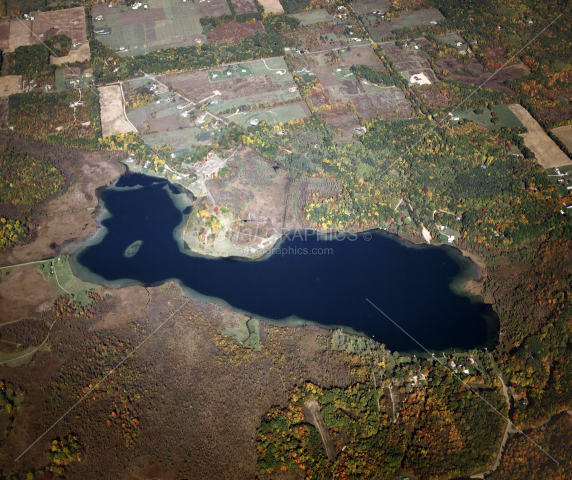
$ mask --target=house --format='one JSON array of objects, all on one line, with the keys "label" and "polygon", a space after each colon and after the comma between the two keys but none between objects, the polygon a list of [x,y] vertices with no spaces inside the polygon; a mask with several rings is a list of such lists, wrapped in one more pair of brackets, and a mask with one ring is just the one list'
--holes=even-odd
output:
[{"label": "house", "polygon": [[257,126],[259,124],[259,120],[257,119],[253,119],[250,121],[250,125],[253,126]]}]

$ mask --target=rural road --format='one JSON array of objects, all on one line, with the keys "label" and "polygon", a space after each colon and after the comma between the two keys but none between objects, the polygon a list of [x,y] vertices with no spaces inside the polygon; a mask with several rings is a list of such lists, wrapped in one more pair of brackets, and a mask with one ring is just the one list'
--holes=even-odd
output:
[{"label": "rural road", "polygon": [[[505,430],[503,438],[494,464],[487,471],[474,474],[469,478],[475,478],[484,479],[486,475],[490,474],[497,469],[500,463],[505,445],[508,439],[510,433],[516,433],[520,431],[513,426],[512,422],[508,421]],[[507,388],[500,374],[499,373],[498,377],[501,382],[502,386],[503,393],[505,397],[509,410],[510,410],[510,399]]]}]

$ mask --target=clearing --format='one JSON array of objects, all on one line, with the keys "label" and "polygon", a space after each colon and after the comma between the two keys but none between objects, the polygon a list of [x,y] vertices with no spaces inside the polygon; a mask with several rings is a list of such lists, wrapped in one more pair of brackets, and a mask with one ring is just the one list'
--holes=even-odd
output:
[{"label": "clearing", "polygon": [[24,20],[14,19],[9,22],[8,17],[4,17],[0,24],[0,49],[5,53],[13,53],[18,46],[31,45],[40,43],[40,40],[46,40],[55,35],[67,35],[72,41],[72,43],[87,43],[85,16],[84,7],[76,7],[74,8],[44,12],[36,12],[34,15],[34,20]]},{"label": "clearing", "polygon": [[529,113],[525,108],[518,104],[511,104],[509,107],[523,125],[527,128],[528,132],[520,135],[524,140],[526,146],[535,153],[538,163],[545,168],[550,168],[567,165],[572,165],[572,161],[556,144],[547,134],[533,117]]},{"label": "clearing", "polygon": [[557,127],[550,131],[557,136],[564,144],[568,149],[568,150],[572,152],[572,125],[565,125],[567,126]]},{"label": "clearing", "polygon": [[7,97],[15,93],[21,93],[23,90],[22,76],[14,75],[9,75],[0,77],[0,98]]},{"label": "clearing", "polygon": [[438,68],[449,72],[446,78],[473,85],[480,85],[487,81],[484,87],[497,91],[509,93],[514,93],[512,89],[503,84],[507,81],[515,79],[530,74],[530,70],[526,65],[519,61],[503,68],[491,78],[494,72],[490,71],[473,58],[469,64],[465,64],[457,59],[449,55],[446,55],[436,61]]},{"label": "clearing", "polygon": [[124,115],[122,94],[120,85],[98,87],[100,100],[101,112],[102,136],[106,137],[110,135],[136,131]]}]

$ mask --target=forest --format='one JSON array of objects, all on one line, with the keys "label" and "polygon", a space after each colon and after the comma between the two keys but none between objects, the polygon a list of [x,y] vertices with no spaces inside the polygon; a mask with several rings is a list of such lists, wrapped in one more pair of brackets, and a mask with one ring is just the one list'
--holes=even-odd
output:
[{"label": "forest", "polygon": [[1,153],[0,170],[0,177],[2,181],[0,185],[0,203],[4,203],[16,205],[34,205],[44,200],[64,187],[65,181],[62,173],[50,163],[43,160],[31,158],[26,155],[20,155],[9,150],[5,150]]},{"label": "forest", "polygon": [[[99,99],[95,92],[88,89],[65,92],[57,92],[44,95],[38,92],[33,92],[10,95],[9,103],[8,123],[23,135],[37,138],[45,136],[49,136],[50,141],[69,145],[88,146],[101,135],[101,127],[99,115]],[[71,105],[77,102],[84,102],[74,108]]]},{"label": "forest", "polygon": [[[378,363],[387,367],[375,367],[371,378],[344,389],[337,388],[323,389],[312,383],[299,386],[289,393],[289,401],[286,408],[275,407],[263,417],[257,438],[258,465],[262,473],[280,472],[289,469],[303,469],[307,478],[329,478],[335,472],[335,478],[350,478],[371,479],[391,476],[405,472],[421,478],[437,478],[443,475],[461,475],[485,469],[493,460],[505,422],[478,397],[483,397],[498,409],[507,411],[501,392],[491,388],[480,388],[477,395],[458,380],[448,367],[422,360],[390,365],[385,358]],[[311,399],[319,403],[322,416],[332,438],[337,455],[335,465],[327,459],[317,430],[305,420],[303,405]],[[413,386],[413,378],[423,378],[423,385]],[[377,382],[372,381],[374,374],[380,377]]]}]

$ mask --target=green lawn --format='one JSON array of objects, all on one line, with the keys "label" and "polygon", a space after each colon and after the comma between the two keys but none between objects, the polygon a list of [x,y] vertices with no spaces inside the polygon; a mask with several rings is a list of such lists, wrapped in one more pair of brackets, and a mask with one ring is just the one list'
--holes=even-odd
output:
[{"label": "green lawn", "polygon": [[231,117],[230,120],[242,126],[250,126],[252,120],[256,119],[270,124],[274,124],[303,118],[307,116],[304,110],[300,104],[291,104],[260,110],[253,111]]}]

